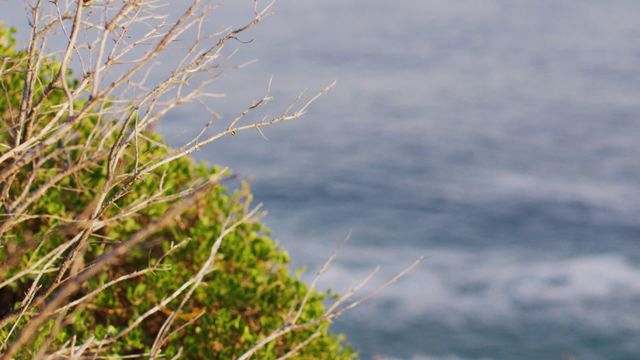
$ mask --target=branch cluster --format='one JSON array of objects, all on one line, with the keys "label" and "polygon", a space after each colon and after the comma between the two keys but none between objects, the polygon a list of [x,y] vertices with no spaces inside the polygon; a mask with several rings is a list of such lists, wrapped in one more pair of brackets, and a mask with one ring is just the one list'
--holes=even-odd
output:
[{"label": "branch cluster", "polygon": [[[0,72],[1,96],[0,169],[0,292],[13,299],[6,309],[0,309],[0,359],[28,356],[39,358],[96,358],[119,351],[122,357],[164,358],[169,341],[207,316],[216,318],[209,308],[194,308],[199,291],[226,260],[220,252],[229,239],[248,235],[261,218],[260,206],[251,207],[249,193],[244,191],[212,217],[210,237],[199,247],[198,262],[181,264],[178,255],[192,240],[187,219],[203,222],[202,202],[221,201],[222,183],[233,178],[227,169],[201,170],[185,158],[217,139],[251,129],[264,136],[262,128],[300,118],[333,84],[305,100],[300,96],[277,116],[253,118],[272,99],[270,81],[264,95],[227,120],[213,110],[215,98],[225,95],[209,90],[229,72],[246,66],[229,64],[234,51],[227,47],[270,14],[273,3],[262,6],[256,1],[251,18],[241,26],[210,34],[202,29],[217,8],[199,0],[191,0],[178,15],[168,16],[158,0],[100,1],[33,1],[28,8],[32,30],[28,47],[22,52],[3,45]],[[309,301],[322,301],[315,290],[316,281],[334,259],[334,253],[298,299],[290,302],[290,308],[280,325],[261,335],[258,341],[240,348],[236,358],[245,360],[291,333],[310,330],[303,340],[286,348],[279,356],[288,359],[319,338],[325,325],[398,279],[394,277],[374,291],[354,299],[373,273],[318,314],[309,317]],[[68,332],[82,312],[96,313],[101,297],[110,291],[115,295],[122,284],[176,268],[189,268],[188,276],[176,280],[170,291],[150,299],[147,306],[114,331],[82,337]],[[152,131],[152,126],[174,109],[200,102],[209,112],[210,118],[193,139],[176,149],[166,147]],[[139,354],[122,347],[121,339],[130,339],[147,323],[154,322],[154,337]],[[178,43],[185,51],[173,68],[159,72],[154,63]],[[57,38],[64,38],[64,46],[57,52],[47,46]],[[149,259],[144,267],[133,267],[135,256]],[[185,355],[181,347],[171,355]],[[78,72],[76,79],[70,75],[72,67]]]}]

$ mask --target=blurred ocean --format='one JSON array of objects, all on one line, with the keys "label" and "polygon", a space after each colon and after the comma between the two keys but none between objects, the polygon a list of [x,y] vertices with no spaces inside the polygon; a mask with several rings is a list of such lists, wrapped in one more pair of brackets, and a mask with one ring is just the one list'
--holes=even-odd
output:
[{"label": "blurred ocean", "polygon": [[[263,93],[270,76],[274,76],[275,113],[302,89],[318,89],[336,79],[337,88],[316,103],[302,120],[267,129],[268,142],[253,131],[225,139],[197,153],[195,158],[229,166],[252,183],[256,198],[269,212],[266,221],[298,266],[307,265],[312,274],[350,229],[354,237],[322,282],[323,287],[343,292],[378,264],[382,266],[381,282],[422,254],[428,257],[422,266],[377,297],[336,322],[335,331],[344,332],[365,359],[615,359],[640,359],[640,2],[635,0],[400,0],[336,0],[310,1],[279,0],[272,16],[253,33],[254,43],[242,45],[236,62],[258,57],[260,62],[228,77],[218,87],[229,95],[211,105],[227,119]],[[176,111],[158,127],[174,145],[180,145],[209,118],[195,106]],[[251,15],[252,1],[230,2],[231,14],[211,26],[219,28]],[[21,4],[1,5],[21,11]]]}]

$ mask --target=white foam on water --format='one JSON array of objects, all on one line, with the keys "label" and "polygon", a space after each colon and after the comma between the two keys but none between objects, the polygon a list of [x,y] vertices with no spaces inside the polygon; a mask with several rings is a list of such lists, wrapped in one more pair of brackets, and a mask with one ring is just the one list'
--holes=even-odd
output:
[{"label": "white foam on water", "polygon": [[[632,200],[638,198],[640,191],[637,186],[629,181],[614,182],[609,179],[604,180],[567,177],[539,174],[528,174],[505,171],[498,171],[489,175],[493,188],[502,193],[503,196],[512,196],[516,194],[525,194],[530,198],[543,200],[566,201],[575,201],[584,203],[596,208],[603,208],[611,212],[623,215],[635,215],[640,208],[640,202]],[[493,197],[501,194],[492,193]]]},{"label": "white foam on water", "polygon": [[378,284],[399,271],[422,252],[427,256],[425,262],[408,275],[379,294],[369,303],[356,310],[366,317],[379,321],[377,314],[385,313],[385,324],[402,324],[408,320],[433,319],[455,325],[463,325],[469,319],[496,322],[527,320],[566,324],[581,324],[611,329],[640,329],[640,320],[627,314],[640,307],[640,268],[620,254],[598,254],[561,258],[539,256],[503,251],[480,251],[396,249],[391,252],[381,248],[353,248],[344,250],[340,258],[320,280],[320,287],[343,292],[358,282],[377,264],[383,268],[377,279]]},{"label": "white foam on water", "polygon": [[[378,358],[374,357],[373,360],[432,360],[472,360],[471,358],[457,356],[455,355],[432,355],[416,354],[409,358],[405,358],[391,357],[382,356]],[[486,360],[490,360],[490,358],[481,357],[483,358],[473,358],[473,360]]]}]

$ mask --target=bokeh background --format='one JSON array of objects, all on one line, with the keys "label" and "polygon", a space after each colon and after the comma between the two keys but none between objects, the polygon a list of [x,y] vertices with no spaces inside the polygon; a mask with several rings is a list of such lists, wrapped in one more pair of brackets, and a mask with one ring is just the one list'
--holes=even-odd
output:
[{"label": "bokeh background", "polygon": [[[336,322],[334,329],[344,333],[365,359],[640,359],[640,24],[638,0],[332,0],[312,1],[278,0],[274,13],[239,46],[238,63],[257,57],[261,61],[224,79],[218,86],[229,94],[212,105],[226,119],[234,116],[253,99],[262,95],[270,76],[274,77],[275,112],[303,89],[318,89],[336,79],[339,84],[301,120],[265,130],[268,142],[252,131],[217,142],[194,155],[196,159],[229,166],[251,182],[256,198],[269,212],[266,222],[294,260],[294,267],[306,266],[312,274],[351,229],[354,237],[320,285],[343,292],[378,264],[382,266],[381,282],[423,254],[427,261],[393,287]],[[158,128],[173,145],[180,145],[210,117],[195,105],[172,113]],[[252,1],[234,1],[208,26],[219,29],[252,16]],[[23,1],[2,1],[2,20],[19,28],[21,40],[28,36]],[[178,1],[170,6],[178,8],[188,2]]]}]

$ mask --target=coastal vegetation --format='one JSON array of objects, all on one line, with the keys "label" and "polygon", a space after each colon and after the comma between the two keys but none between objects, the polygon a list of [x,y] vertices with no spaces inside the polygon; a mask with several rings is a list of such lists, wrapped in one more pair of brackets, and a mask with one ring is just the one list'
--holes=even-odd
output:
[{"label": "coastal vegetation", "polygon": [[[216,139],[250,129],[262,134],[261,128],[300,118],[331,86],[306,99],[299,98],[278,115],[250,122],[249,117],[272,99],[268,83],[265,96],[256,100],[220,127],[221,119],[206,124],[191,141],[172,149],[154,129],[154,124],[176,107],[217,97],[206,88],[239,65],[227,65],[226,45],[268,16],[272,5],[254,9],[252,18],[244,25],[205,36],[199,30],[212,9],[195,0],[174,19],[161,14],[153,1],[130,1],[116,4],[81,1],[71,2],[65,7],[57,2],[35,1],[30,14],[32,29],[26,49],[19,51],[11,28],[0,27],[0,321],[0,358],[175,358],[266,359],[289,358],[349,359],[357,355],[341,336],[328,332],[331,322],[397,279],[405,271],[367,294],[358,294],[370,275],[341,296],[315,290],[315,282],[335,258],[335,252],[308,285],[290,271],[288,254],[271,238],[269,230],[261,223],[262,207],[254,204],[249,186],[227,169],[196,162],[188,156]],[[177,40],[188,43],[183,58],[159,80],[145,82],[155,59]],[[48,42],[56,36],[66,39],[60,51],[46,51]]]}]

